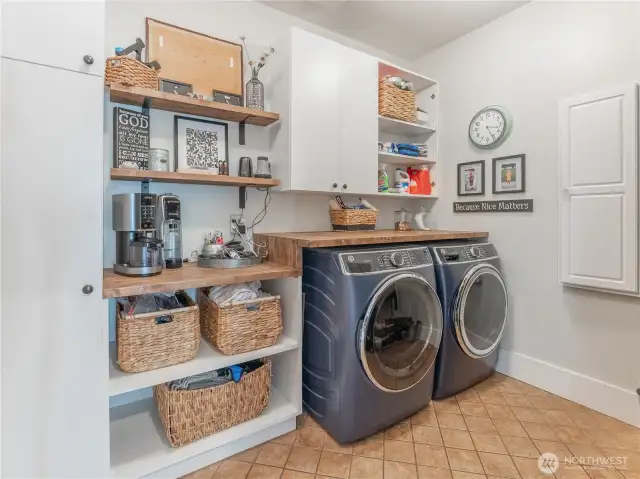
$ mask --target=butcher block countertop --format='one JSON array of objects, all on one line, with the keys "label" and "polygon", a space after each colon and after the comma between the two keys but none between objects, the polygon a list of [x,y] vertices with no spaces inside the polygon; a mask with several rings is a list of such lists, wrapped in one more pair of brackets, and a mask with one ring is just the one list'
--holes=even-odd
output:
[{"label": "butcher block countertop", "polygon": [[269,253],[268,260],[302,271],[302,255],[301,248],[315,248],[345,246],[435,241],[463,239],[488,238],[489,232],[451,231],[445,230],[413,231],[375,230],[376,231],[328,232],[270,233],[254,234],[253,239],[256,244],[265,244]]}]

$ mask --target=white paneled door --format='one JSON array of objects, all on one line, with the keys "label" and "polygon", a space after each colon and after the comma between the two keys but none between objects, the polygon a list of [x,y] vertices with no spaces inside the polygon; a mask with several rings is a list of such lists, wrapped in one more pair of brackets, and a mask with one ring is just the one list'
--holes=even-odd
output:
[{"label": "white paneled door", "polygon": [[631,293],[638,293],[638,88],[636,83],[596,92],[565,100],[560,105],[560,278],[564,284]]}]

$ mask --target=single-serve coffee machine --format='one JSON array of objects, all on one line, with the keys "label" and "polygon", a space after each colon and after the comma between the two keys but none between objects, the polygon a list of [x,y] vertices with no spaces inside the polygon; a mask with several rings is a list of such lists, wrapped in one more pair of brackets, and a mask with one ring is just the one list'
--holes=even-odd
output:
[{"label": "single-serve coffee machine", "polygon": [[169,269],[178,268],[183,266],[181,239],[182,232],[181,227],[181,207],[179,198],[171,194],[161,194],[157,196],[156,217],[155,221],[156,237],[164,243],[163,256],[165,267]]},{"label": "single-serve coffee machine", "polygon": [[127,276],[149,276],[161,273],[164,267],[162,259],[162,241],[156,237],[156,207],[157,195],[146,193],[114,194],[112,198],[113,220],[113,229],[116,233],[116,262],[114,266],[114,272]]}]

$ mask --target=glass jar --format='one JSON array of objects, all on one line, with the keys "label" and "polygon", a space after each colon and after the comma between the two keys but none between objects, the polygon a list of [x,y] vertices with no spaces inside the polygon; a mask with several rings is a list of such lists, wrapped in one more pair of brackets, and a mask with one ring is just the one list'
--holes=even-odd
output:
[{"label": "glass jar", "polygon": [[264,85],[255,75],[247,82],[246,87],[246,107],[252,109],[264,111]]},{"label": "glass jar", "polygon": [[398,231],[412,231],[412,224],[411,219],[412,215],[410,211],[403,208],[394,212],[394,216],[395,230]]}]

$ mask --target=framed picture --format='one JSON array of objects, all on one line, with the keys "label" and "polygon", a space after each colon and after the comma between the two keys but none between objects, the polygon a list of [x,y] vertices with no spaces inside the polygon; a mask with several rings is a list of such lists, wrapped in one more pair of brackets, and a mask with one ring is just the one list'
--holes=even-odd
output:
[{"label": "framed picture", "polygon": [[462,196],[485,195],[485,165],[484,161],[473,161],[475,162],[470,162],[458,164],[458,173],[457,177],[458,185],[458,196]]},{"label": "framed picture", "polygon": [[175,160],[174,171],[180,171],[197,172],[217,174],[221,165],[228,162],[228,125],[224,123],[201,119],[179,116],[174,116],[174,156]]},{"label": "framed picture", "polygon": [[492,170],[493,182],[492,189],[493,194],[512,193],[519,193],[525,191],[525,166],[526,154],[517,155],[495,158],[493,159]]}]

